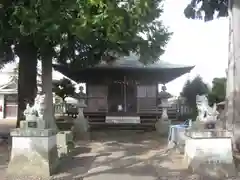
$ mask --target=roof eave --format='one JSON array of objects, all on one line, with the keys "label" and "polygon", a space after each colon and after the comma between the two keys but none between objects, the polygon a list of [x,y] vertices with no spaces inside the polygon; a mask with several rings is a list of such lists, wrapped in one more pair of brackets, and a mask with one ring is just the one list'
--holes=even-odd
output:
[{"label": "roof eave", "polygon": [[[171,68],[152,67],[151,68],[145,67],[137,67],[139,68],[133,67],[96,67],[78,70],[74,69],[76,70],[70,72],[70,70],[67,66],[57,65],[53,65],[54,68],[61,73],[77,82],[81,81],[74,76],[77,76],[72,74],[79,74],[79,76],[81,76],[80,74],[85,73],[90,70],[91,71],[95,71],[95,70],[99,71],[110,70],[134,70],[139,71],[137,70],[144,72],[148,74],[150,70],[156,77],[158,74],[159,73],[159,77],[160,76],[162,72],[166,71],[173,70],[176,72],[178,71],[180,72],[173,76],[168,78],[162,83],[167,83],[183,75],[184,74],[188,73],[196,66],[191,66]],[[156,71],[161,70],[161,72],[158,72]],[[166,73],[169,74],[169,73],[170,72]]]}]

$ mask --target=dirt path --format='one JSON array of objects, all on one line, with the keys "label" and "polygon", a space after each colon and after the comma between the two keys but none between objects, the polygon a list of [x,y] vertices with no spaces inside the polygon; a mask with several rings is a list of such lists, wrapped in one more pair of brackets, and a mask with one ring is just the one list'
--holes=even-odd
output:
[{"label": "dirt path", "polygon": [[[171,180],[184,179],[182,180],[198,179],[197,176],[187,172],[182,160],[182,156],[177,153],[168,153],[166,145],[167,144],[166,139],[161,138],[155,133],[144,133],[118,132],[113,132],[103,133],[97,132],[99,133],[93,133],[91,137],[91,141],[87,142],[82,141],[78,143],[79,151],[81,148],[82,153],[75,156],[72,159],[65,163],[61,173],[55,176],[55,179],[59,178],[66,179],[103,180],[123,180],[121,179],[130,180]],[[78,164],[75,167],[74,163]]]},{"label": "dirt path", "polygon": [[[127,180],[201,180],[205,180],[196,175],[189,172],[183,162],[183,156],[173,151],[171,152],[167,152],[167,143],[165,138],[161,138],[155,133],[144,133],[122,132],[116,131],[118,132],[96,132],[91,134],[91,140],[79,141],[76,145],[76,147],[71,157],[64,160],[59,168],[59,173],[53,176],[51,180]],[[4,180],[4,176],[7,165],[8,158],[7,147],[1,146],[2,147],[0,158],[0,180]]]},{"label": "dirt path", "polygon": [[6,142],[0,140],[0,179],[3,180],[5,179],[5,177],[7,166],[9,159],[9,150],[8,150],[9,148]]}]

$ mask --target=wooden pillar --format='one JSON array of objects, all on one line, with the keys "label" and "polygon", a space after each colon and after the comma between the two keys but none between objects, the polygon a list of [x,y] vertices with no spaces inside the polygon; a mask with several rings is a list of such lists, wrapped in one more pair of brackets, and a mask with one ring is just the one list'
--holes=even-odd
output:
[{"label": "wooden pillar", "polygon": [[124,112],[127,112],[127,80],[125,75],[124,78],[123,87],[124,91],[123,93],[124,97]]}]

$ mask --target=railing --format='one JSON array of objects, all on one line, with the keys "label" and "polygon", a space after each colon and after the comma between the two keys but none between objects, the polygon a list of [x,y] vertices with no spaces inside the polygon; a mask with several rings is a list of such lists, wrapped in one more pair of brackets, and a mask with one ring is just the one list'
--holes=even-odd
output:
[{"label": "railing", "polygon": [[[150,98],[143,97],[145,98],[137,98],[136,101],[132,102],[132,105],[130,101],[126,108],[128,113],[128,107],[135,109],[135,112],[140,113],[161,113],[163,108],[159,105],[157,105],[157,99],[152,97]],[[86,112],[111,112],[113,108],[111,107],[115,107],[115,111],[117,112],[117,107],[118,105],[113,101],[108,102],[107,97],[88,97],[86,101],[87,107],[83,110]],[[191,109],[187,107],[187,106],[183,104],[179,104],[175,103],[175,104],[170,105],[168,109],[168,114],[171,115],[175,115],[173,116],[179,117],[183,115],[191,113]],[[54,107],[55,114],[69,114],[67,115],[77,114],[77,110],[76,106],[69,104],[65,104],[61,103],[63,104],[55,104]]]},{"label": "railing", "polygon": [[54,104],[54,113],[55,115],[60,114],[65,114],[66,112],[66,107],[67,105],[62,103],[60,104]]},{"label": "railing", "polygon": [[54,114],[57,115],[73,114],[77,114],[77,110],[76,106],[75,106],[71,104],[62,103],[60,104],[54,104]]},{"label": "railing", "polygon": [[[137,98],[137,108],[138,112],[161,112],[162,110],[161,103],[154,97],[146,97],[142,98]],[[173,104],[169,104],[168,111],[168,112],[172,112],[174,111],[178,113],[178,114],[182,114],[189,113],[190,111],[190,110],[186,105],[182,104],[175,103]]]},{"label": "railing", "polygon": [[[88,97],[86,101],[86,103],[87,107],[83,109],[85,110],[83,111],[90,112],[108,112],[108,108],[107,99],[106,97]],[[76,115],[78,112],[76,105],[72,104],[62,103],[58,104],[54,104],[54,114],[57,115],[68,115],[73,116],[71,115]]]}]

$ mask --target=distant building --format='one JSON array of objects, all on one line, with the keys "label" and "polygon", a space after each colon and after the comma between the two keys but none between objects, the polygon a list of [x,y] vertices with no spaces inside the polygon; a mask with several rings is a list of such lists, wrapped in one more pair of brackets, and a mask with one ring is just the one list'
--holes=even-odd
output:
[{"label": "distant building", "polygon": [[[15,65],[11,65],[14,66],[10,69],[7,69],[5,68],[0,71],[0,119],[15,119],[17,116],[18,103],[17,102],[18,84],[18,80],[17,73],[18,72],[13,69],[17,66]],[[63,78],[63,74],[62,76],[59,72],[53,71],[53,79],[56,80]],[[37,78],[38,90],[40,93],[41,89],[41,75],[40,72]]]},{"label": "distant building", "polygon": [[[12,75],[9,73],[7,82],[3,84],[0,84],[0,119],[4,119],[5,118],[9,119],[16,118],[17,116],[17,85],[18,81],[16,76]],[[0,74],[0,78],[4,76],[7,78],[6,73],[2,74]]]}]

